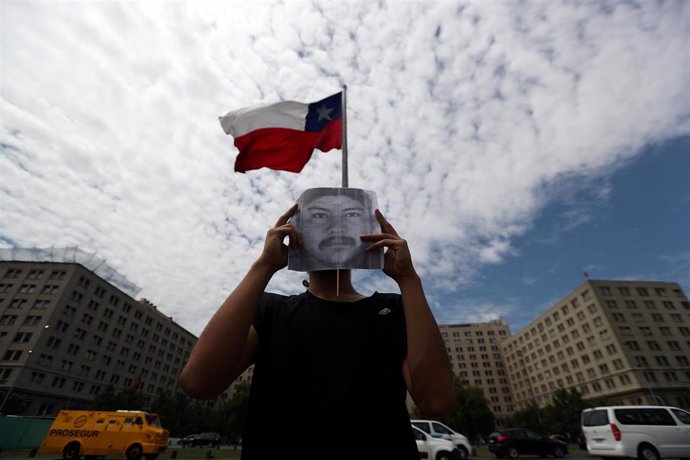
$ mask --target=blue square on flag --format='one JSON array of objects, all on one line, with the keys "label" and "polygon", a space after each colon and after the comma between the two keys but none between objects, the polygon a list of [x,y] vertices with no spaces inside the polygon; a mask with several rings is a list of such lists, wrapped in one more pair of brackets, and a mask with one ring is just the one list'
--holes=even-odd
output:
[{"label": "blue square on flag", "polygon": [[317,132],[323,130],[328,123],[342,117],[342,93],[337,93],[320,101],[309,104],[305,125],[305,131]]}]

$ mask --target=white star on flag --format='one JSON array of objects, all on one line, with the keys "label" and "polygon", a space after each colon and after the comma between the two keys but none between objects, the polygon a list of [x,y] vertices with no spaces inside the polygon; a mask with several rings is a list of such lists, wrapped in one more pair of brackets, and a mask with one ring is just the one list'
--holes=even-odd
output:
[{"label": "white star on flag", "polygon": [[321,106],[317,108],[317,111],[319,116],[318,121],[320,121],[323,119],[330,120],[331,118],[330,113],[335,109],[331,108],[327,108],[326,106]]}]

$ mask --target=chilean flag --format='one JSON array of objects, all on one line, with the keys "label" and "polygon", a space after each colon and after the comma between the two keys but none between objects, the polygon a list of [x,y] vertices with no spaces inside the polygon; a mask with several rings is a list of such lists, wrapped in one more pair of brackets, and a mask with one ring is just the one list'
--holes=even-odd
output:
[{"label": "chilean flag", "polygon": [[233,111],[219,119],[225,133],[233,136],[235,145],[239,151],[234,168],[236,172],[244,172],[265,167],[276,170],[282,170],[299,173],[310,159],[314,149],[318,149],[324,152],[342,147],[342,93],[338,93],[317,102],[307,104],[293,101],[286,101],[249,107]]}]

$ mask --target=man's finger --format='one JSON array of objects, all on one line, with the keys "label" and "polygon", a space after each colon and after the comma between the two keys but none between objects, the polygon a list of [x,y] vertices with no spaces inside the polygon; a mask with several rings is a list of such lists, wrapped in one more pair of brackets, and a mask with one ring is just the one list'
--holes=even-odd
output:
[{"label": "man's finger", "polygon": [[298,232],[295,226],[291,224],[284,224],[284,225],[277,227],[272,228],[269,232],[270,233],[276,234],[280,237],[282,241],[286,236],[289,237],[289,244],[293,249],[299,247],[301,244],[301,240]]},{"label": "man's finger", "polygon": [[378,208],[375,211],[375,215],[380,224],[382,229],[385,233],[389,233],[395,235],[395,236],[399,236],[392,225],[388,222]]},{"label": "man's finger", "polygon": [[298,205],[296,202],[287,212],[280,216],[276,223],[273,227],[279,227],[286,224],[290,218],[291,217],[293,216],[297,209]]},{"label": "man's finger", "polygon": [[370,246],[366,248],[366,251],[372,251],[380,248],[385,247],[393,249],[393,248],[397,249],[397,248],[401,247],[405,240],[395,239],[383,239],[371,244]]},{"label": "man's finger", "polygon": [[375,241],[383,239],[393,239],[398,238],[397,235],[386,233],[376,233],[374,234],[368,234],[362,235],[361,234],[360,239],[364,241]]}]

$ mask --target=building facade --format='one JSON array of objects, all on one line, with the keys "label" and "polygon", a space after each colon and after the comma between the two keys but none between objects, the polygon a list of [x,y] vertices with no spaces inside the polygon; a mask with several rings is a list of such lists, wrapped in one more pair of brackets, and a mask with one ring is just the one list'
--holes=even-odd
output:
[{"label": "building facade", "polygon": [[678,284],[661,282],[589,280],[574,290],[521,330],[502,343],[502,351],[509,376],[517,409],[533,404],[547,405],[557,389],[576,389],[587,399],[593,398],[616,404],[664,404],[690,408],[690,303]]},{"label": "building facade", "polygon": [[439,326],[451,364],[453,373],[466,385],[479,386],[483,391],[490,408],[495,415],[497,425],[502,426],[505,420],[513,411],[514,400],[501,350],[502,343],[510,337],[510,328],[503,319],[482,323],[460,324]]},{"label": "building facade", "polygon": [[[121,289],[79,263],[37,262],[2,260],[0,264],[0,383],[1,405],[11,395],[20,398],[28,404],[25,415],[52,415],[64,408],[89,408],[96,396],[110,384],[117,389],[130,388],[138,389],[151,400],[161,393],[178,390],[178,376],[197,338],[144,299],[138,301]],[[101,262],[98,270],[104,270]]]}]

